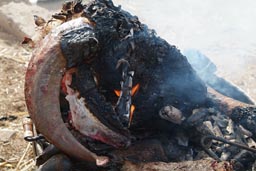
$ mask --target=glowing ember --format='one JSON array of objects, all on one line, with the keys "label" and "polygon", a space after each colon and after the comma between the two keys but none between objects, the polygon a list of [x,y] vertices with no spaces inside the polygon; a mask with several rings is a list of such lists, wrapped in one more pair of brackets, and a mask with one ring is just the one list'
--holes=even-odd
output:
[{"label": "glowing ember", "polygon": [[[136,85],[132,87],[131,94],[133,96],[136,94],[139,89],[140,85],[138,84],[136,84]],[[120,97],[121,93],[121,91],[119,90],[114,90],[114,92],[116,95],[116,96]]]},{"label": "glowing ember", "polygon": [[116,96],[120,97],[121,93],[122,92],[118,90],[114,90],[114,92],[116,95]]},{"label": "glowing ember", "polygon": [[[129,128],[133,117],[133,114],[135,110],[135,105],[131,105],[130,111],[129,122],[128,126]],[[131,96],[134,96],[138,91],[140,87],[139,83],[138,85],[137,83],[136,85],[132,87],[131,92]],[[114,90],[115,95],[119,97],[120,97],[121,93],[121,91],[119,90]]]},{"label": "glowing ember", "polygon": [[131,95],[134,96],[137,92],[139,89],[140,85],[138,84],[137,84],[132,88],[131,93]]},{"label": "glowing ember", "polygon": [[133,114],[135,110],[135,106],[133,105],[131,105],[130,114],[129,118],[129,122],[128,126],[129,128],[133,117]]}]

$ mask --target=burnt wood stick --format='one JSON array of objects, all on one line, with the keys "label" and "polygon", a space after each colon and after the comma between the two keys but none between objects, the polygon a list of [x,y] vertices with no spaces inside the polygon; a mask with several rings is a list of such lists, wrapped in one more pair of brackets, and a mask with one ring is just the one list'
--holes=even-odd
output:
[{"label": "burnt wood stick", "polygon": [[253,133],[252,137],[255,141],[256,139],[256,113],[256,107],[253,105],[246,104],[244,103],[225,96],[221,94],[210,88],[208,88],[208,91],[211,98],[215,106],[222,112],[228,115],[235,123],[239,124],[251,132]]},{"label": "burnt wood stick", "polygon": [[129,65],[128,61],[122,59],[118,61],[117,68],[121,67],[122,72],[122,76],[121,87],[120,95],[117,102],[116,107],[115,109],[118,115],[119,115],[124,126],[129,127],[129,120],[131,116],[130,112],[132,100],[131,93],[133,81],[132,81],[134,73],[133,71],[128,71],[129,67]]},{"label": "burnt wood stick", "polygon": [[240,107],[246,107],[253,106],[236,100],[229,97],[223,95],[219,93],[213,89],[209,87],[207,89],[210,97],[215,105],[216,106],[220,109],[219,110],[225,113],[230,116],[230,115],[235,108]]}]

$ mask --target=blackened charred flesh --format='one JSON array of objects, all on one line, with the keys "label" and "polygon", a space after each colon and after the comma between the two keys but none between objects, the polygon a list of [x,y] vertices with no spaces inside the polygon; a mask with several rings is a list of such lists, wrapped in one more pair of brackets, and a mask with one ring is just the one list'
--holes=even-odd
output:
[{"label": "blackened charred flesh", "polygon": [[[234,108],[230,116],[231,119],[236,123],[241,125],[246,129],[254,133],[256,132],[256,111],[255,107],[248,107],[240,108],[242,107],[238,107]],[[253,140],[256,141],[256,135],[254,134],[252,136]]]},{"label": "blackened charred flesh", "polygon": [[61,39],[60,43],[63,54],[67,61],[67,67],[68,69],[78,65],[85,61],[88,61],[95,56],[96,55],[94,55],[97,50],[97,40],[95,37],[93,29],[91,26],[87,25],[88,26],[82,26],[78,28],[75,28],[64,34],[61,38]]},{"label": "blackened charred flesh", "polygon": [[[104,108],[105,113],[110,113],[110,115],[100,114],[96,117],[101,117],[110,122],[109,118],[116,116],[112,110],[110,104],[115,105],[117,98],[114,93],[114,89],[120,90],[121,72],[116,69],[117,62],[122,58],[129,62],[131,70],[135,72],[133,84],[140,84],[140,90],[132,99],[133,103],[136,107],[132,124],[132,128],[152,128],[152,122],[156,122],[159,118],[158,113],[162,106],[171,105],[179,109],[183,112],[189,114],[193,108],[204,105],[207,92],[206,87],[196,74],[186,59],[175,46],[171,46],[164,40],[158,37],[155,32],[139,22],[137,17],[130,14],[113,5],[111,1],[99,0],[94,1],[85,8],[84,15],[95,23],[95,27],[90,30],[86,29],[84,34],[83,29],[66,36],[63,40],[62,45],[64,53],[67,57],[69,67],[74,66],[78,66],[77,78],[82,78],[76,81],[78,90],[82,96],[87,97],[92,106],[97,104],[100,107]],[[92,84],[93,91],[89,93],[89,87],[85,88],[84,85],[88,84],[88,80],[82,77],[87,74],[88,70],[93,74],[89,77],[97,77],[98,85]],[[66,43],[71,37],[75,37],[71,47]],[[94,97],[88,97],[96,91],[93,96],[98,93],[99,100],[95,101]],[[92,60],[86,59],[84,55],[90,56]],[[154,124],[157,127],[162,126]]]}]

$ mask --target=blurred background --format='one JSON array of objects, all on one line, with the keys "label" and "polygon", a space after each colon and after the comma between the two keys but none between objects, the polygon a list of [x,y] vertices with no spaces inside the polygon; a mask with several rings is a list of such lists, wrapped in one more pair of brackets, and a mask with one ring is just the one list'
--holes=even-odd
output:
[{"label": "blurred background", "polygon": [[[222,77],[230,81],[240,88],[256,101],[256,33],[256,1],[252,0],[172,0],[163,0],[159,1],[153,0],[114,0],[115,5],[122,5],[122,7],[138,17],[144,23],[155,30],[158,35],[165,39],[171,44],[177,46],[182,52],[188,49],[194,49],[199,51],[210,59],[217,67],[217,74]],[[29,170],[33,169],[34,162],[31,156],[33,152],[28,145],[22,138],[22,128],[21,119],[27,115],[23,90],[25,72],[31,55],[31,50],[21,46],[21,42],[25,36],[32,37],[35,33],[36,28],[33,19],[33,15],[37,15],[49,20],[50,16],[61,8],[61,4],[66,1],[56,0],[0,0],[0,82],[1,86],[0,93],[0,170]]]},{"label": "blurred background", "polygon": [[[151,28],[155,29],[158,35],[167,40],[170,44],[175,45],[182,51],[189,49],[194,49],[198,50],[203,54],[210,58],[217,67],[217,74],[232,82],[243,90],[254,99],[256,99],[256,88],[254,88],[256,80],[256,52],[256,36],[255,32],[256,28],[256,1],[252,0],[223,0],[192,0],[161,0],[161,2],[153,0],[142,0],[138,1],[132,0],[113,0],[116,5],[120,5],[125,9],[138,16],[140,20],[147,24]],[[52,10],[56,10],[63,1],[57,0],[50,1],[44,0],[39,0],[38,5],[44,8]]]},{"label": "blurred background", "polygon": [[223,0],[192,0],[161,0],[161,2],[152,0],[142,0],[138,1],[128,0],[114,0],[118,4],[122,4],[124,8],[139,16],[139,18],[151,27],[156,30],[157,34],[165,39],[171,44],[175,45],[182,51],[189,49],[194,49],[198,50],[203,54],[210,58],[217,67],[217,74],[232,82],[241,88],[254,99],[256,99],[256,90],[255,86],[256,80],[256,36],[255,32],[256,28],[256,22],[253,21],[256,19],[256,1],[250,0]]}]

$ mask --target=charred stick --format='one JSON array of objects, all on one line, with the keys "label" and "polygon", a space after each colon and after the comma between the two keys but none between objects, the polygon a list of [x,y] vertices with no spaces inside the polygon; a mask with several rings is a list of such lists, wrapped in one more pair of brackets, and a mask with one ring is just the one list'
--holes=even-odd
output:
[{"label": "charred stick", "polygon": [[213,89],[209,87],[208,86],[208,90],[209,94],[213,100],[213,101],[217,107],[218,105],[219,110],[225,113],[229,116],[230,116],[233,110],[238,107],[248,107],[253,106],[236,100],[229,97],[223,95],[219,93]]},{"label": "charred stick", "polygon": [[134,71],[129,71],[129,68],[130,66],[127,60],[122,59],[118,61],[117,68],[121,67],[122,74],[121,89],[119,98],[115,109],[118,114],[121,118],[122,122],[123,122],[124,126],[129,127],[129,121],[131,116],[130,111],[132,102],[131,98],[132,96],[131,92],[133,83],[132,81],[134,73]]},{"label": "charred stick", "polygon": [[245,145],[238,143],[232,142],[221,137],[218,137],[211,135],[207,136],[202,137],[201,142],[201,144],[204,149],[208,155],[218,161],[221,161],[221,159],[212,151],[207,147],[205,143],[207,139],[208,140],[214,140],[222,142],[226,144],[227,144],[238,147],[242,149],[244,149],[251,152],[256,153],[256,149],[255,148],[251,148]]}]

